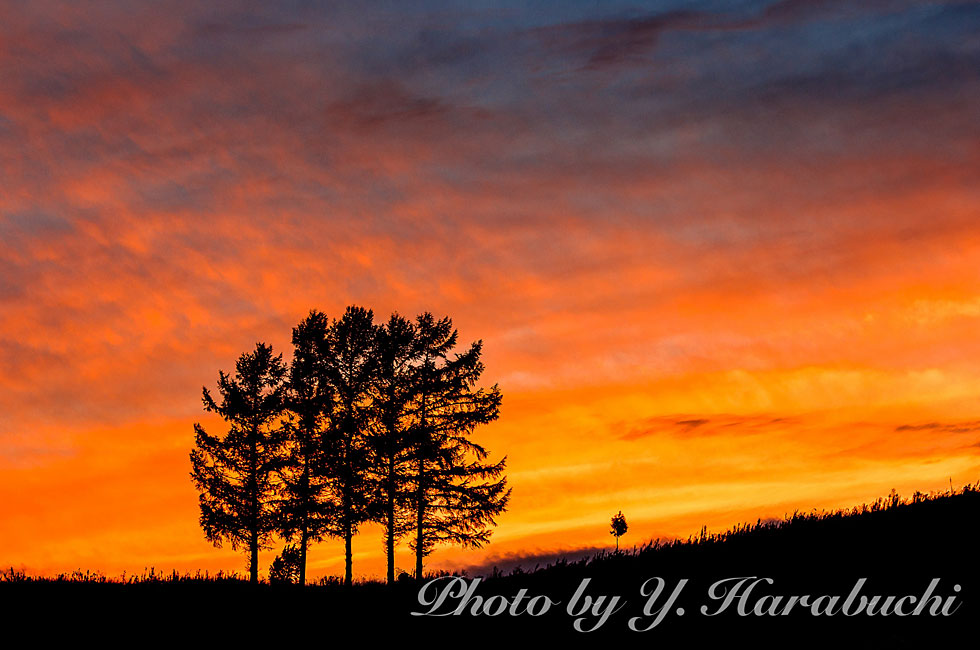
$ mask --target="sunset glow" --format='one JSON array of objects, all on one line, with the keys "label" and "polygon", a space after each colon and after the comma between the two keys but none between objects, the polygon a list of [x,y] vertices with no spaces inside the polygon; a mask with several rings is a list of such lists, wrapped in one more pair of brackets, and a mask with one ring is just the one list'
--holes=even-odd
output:
[{"label": "sunset glow", "polygon": [[[940,490],[980,480],[980,13],[977,3],[896,0],[874,3],[724,0],[715,2],[593,3],[425,3],[425,10],[369,10],[357,2],[314,8],[302,3],[76,3],[45,1],[0,4],[0,564],[35,573],[243,570],[243,554],[212,547],[202,535],[188,457],[195,421],[222,432],[222,422],[202,409],[201,392],[259,340],[290,357],[290,329],[315,308],[337,318],[350,303],[374,309],[376,320],[428,311],[452,317],[462,344],[484,340],[485,385],[500,384],[502,417],[474,434],[497,457],[505,455],[512,500],[484,551],[438,550],[429,567],[450,569],[613,544],[608,519],[622,509],[630,523],[624,546],[815,508],[848,507],[889,493]],[[355,540],[354,575],[378,578],[385,566],[379,527],[369,526]],[[310,550],[311,576],[342,573],[343,544],[330,540]],[[410,570],[414,559],[402,545],[397,566]],[[276,553],[262,553],[262,572]]]}]

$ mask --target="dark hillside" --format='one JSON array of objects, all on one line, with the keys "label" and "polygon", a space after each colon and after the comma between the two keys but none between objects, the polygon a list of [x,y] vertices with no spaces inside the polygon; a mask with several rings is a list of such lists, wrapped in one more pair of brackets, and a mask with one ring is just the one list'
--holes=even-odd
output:
[{"label": "dark hillside", "polygon": [[[485,576],[472,593],[485,599],[497,594],[488,610],[509,608],[498,616],[488,616],[472,598],[459,616],[410,616],[431,608],[420,604],[417,584],[403,580],[393,590],[376,583],[359,584],[348,590],[333,581],[304,588],[263,584],[253,588],[236,577],[143,576],[125,583],[85,574],[38,580],[9,571],[0,584],[9,624],[51,632],[86,629],[100,634],[151,634],[216,643],[236,637],[284,642],[329,630],[330,639],[348,629],[365,638],[429,636],[438,645],[482,646],[496,641],[551,639],[566,645],[590,646],[615,637],[628,645],[691,644],[746,642],[755,647],[823,647],[831,643],[844,647],[941,647],[944,642],[960,644],[972,637],[980,613],[977,538],[980,490],[970,486],[959,492],[900,499],[897,495],[848,511],[796,514],[783,521],[741,526],[720,535],[703,534],[690,540],[650,545],[627,553],[605,553],[577,562],[559,562],[540,569]],[[619,596],[622,607],[593,632],[576,632],[566,607],[582,580],[589,579],[585,594]],[[760,582],[744,601],[746,616],[738,615],[736,598],[723,613],[710,617],[724,600],[708,593],[715,582],[749,577],[770,578],[773,583]],[[629,622],[646,629],[657,617],[643,614],[646,598],[639,592],[645,580],[660,577],[665,583],[656,611],[683,578],[688,580],[660,622],[646,632],[631,631]],[[526,614],[528,599],[543,595],[557,602],[541,617]],[[875,616],[855,612],[861,596],[874,600]],[[860,578],[865,580],[846,615],[841,608]],[[931,599],[913,616],[918,601],[935,578]],[[448,597],[437,613],[453,612],[461,601]],[[790,596],[809,597],[782,614]],[[521,589],[527,597],[514,606],[515,617],[508,610]],[[894,612],[896,600],[908,596],[899,607],[906,617]],[[592,628],[599,617],[589,617],[582,625]],[[452,575],[435,584],[449,588]],[[813,600],[826,595],[813,610]],[[437,593],[430,585],[426,598]]]}]

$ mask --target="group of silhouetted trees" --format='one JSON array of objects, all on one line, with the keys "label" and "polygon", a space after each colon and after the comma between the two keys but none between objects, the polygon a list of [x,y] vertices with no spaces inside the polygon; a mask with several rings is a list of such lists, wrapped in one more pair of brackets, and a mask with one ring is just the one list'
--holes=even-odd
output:
[{"label": "group of silhouetted trees", "polygon": [[239,358],[233,376],[219,371],[217,401],[206,387],[203,392],[204,408],[221,416],[229,424],[226,436],[212,436],[195,423],[195,447],[191,453],[192,479],[200,491],[200,522],[208,540],[218,546],[227,540],[234,550],[247,550],[251,582],[258,581],[258,552],[278,537],[294,543],[288,557],[298,556],[298,582],[305,583],[307,548],[329,536],[345,540],[345,585],[352,582],[352,539],[363,523],[376,522],[382,526],[389,584],[394,580],[394,558],[396,542],[406,536],[415,555],[415,577],[422,577],[424,558],[441,542],[478,548],[488,542],[496,516],[505,510],[510,494],[503,474],[506,458],[489,463],[487,450],[469,438],[475,427],[497,419],[502,397],[496,384],[487,390],[476,386],[483,371],[480,340],[457,354],[457,333],[449,318],[437,319],[427,312],[412,320],[393,314],[387,323],[374,324],[372,311],[352,305],[338,321],[315,310],[292,330],[293,358],[288,365],[263,342]]}]

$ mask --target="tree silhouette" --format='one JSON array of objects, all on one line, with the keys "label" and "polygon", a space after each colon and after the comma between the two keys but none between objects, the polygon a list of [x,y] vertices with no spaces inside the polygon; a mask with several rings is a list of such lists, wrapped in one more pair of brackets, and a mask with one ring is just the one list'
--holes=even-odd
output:
[{"label": "tree silhouette", "polygon": [[619,511],[617,515],[613,516],[611,520],[611,527],[610,534],[616,538],[616,551],[619,552],[619,538],[627,532],[628,526],[622,511]]},{"label": "tree silhouette", "polygon": [[382,526],[387,565],[386,580],[391,585],[395,580],[395,545],[407,528],[403,511],[409,495],[407,491],[410,481],[410,464],[413,456],[411,444],[410,413],[416,393],[414,365],[421,356],[415,329],[411,321],[394,313],[387,323],[378,327],[375,348],[376,372],[372,386],[373,421],[369,433],[376,487],[375,498],[378,505],[378,519]]},{"label": "tree silhouette", "polygon": [[307,551],[312,542],[319,541],[330,532],[337,508],[331,493],[327,471],[326,432],[333,393],[325,371],[327,361],[331,354],[328,337],[330,321],[322,312],[311,311],[308,317],[293,329],[292,339],[294,353],[290,368],[287,402],[290,415],[285,427],[288,443],[287,462],[282,473],[283,485],[283,498],[280,508],[282,533],[285,538],[297,541],[298,580],[301,585],[306,583]]},{"label": "tree silhouette", "polygon": [[284,462],[284,434],[279,422],[283,412],[287,370],[280,355],[275,357],[270,346],[258,342],[254,352],[241,355],[237,362],[234,377],[219,371],[218,387],[222,402],[217,403],[207,388],[202,389],[205,410],[218,414],[229,423],[229,432],[223,437],[209,435],[199,423],[194,424],[196,447],[191,451],[192,479],[199,490],[200,523],[208,540],[218,547],[227,539],[234,550],[247,549],[251,583],[258,583],[258,551],[266,546],[280,524],[275,501],[277,486],[276,477]]},{"label": "tree silhouette", "polygon": [[269,581],[273,584],[302,584],[302,556],[300,548],[292,544],[287,544],[283,549],[282,553],[276,557],[270,566],[269,571]]},{"label": "tree silhouette", "polygon": [[343,538],[345,543],[345,585],[352,585],[352,539],[361,524],[373,518],[373,504],[369,488],[370,453],[366,433],[370,418],[370,395],[376,369],[374,354],[376,328],[373,322],[373,311],[350,305],[342,318],[332,323],[327,336],[331,353],[324,362],[324,373],[332,394],[330,423],[324,445],[326,472],[337,502],[337,514],[332,526],[333,533]]},{"label": "tree silhouette", "polygon": [[345,585],[352,585],[352,541],[362,524],[371,520],[381,523],[387,563],[387,582],[395,582],[395,545],[407,534],[416,560],[415,576],[422,576],[424,558],[443,542],[479,548],[488,542],[497,516],[505,510],[511,494],[504,473],[506,458],[489,463],[489,451],[469,438],[477,426],[497,419],[502,398],[498,387],[480,388],[482,341],[475,342],[461,354],[455,352],[458,335],[448,317],[437,320],[428,312],[411,321],[394,313],[386,323],[375,326],[371,310],[351,305],[339,321],[314,310],[293,331],[294,355],[288,368],[264,343],[238,360],[234,377],[219,372],[220,405],[204,388],[204,407],[223,416],[231,425],[225,438],[210,436],[196,423],[196,447],[191,453],[192,477],[201,492],[201,524],[208,539],[219,547],[223,539],[248,552],[251,581],[257,582],[258,553],[276,533],[290,543],[276,563],[277,575],[296,567],[296,581],[305,585],[308,548],[328,535],[345,539]]},{"label": "tree silhouette", "polygon": [[501,395],[497,385],[488,390],[475,388],[484,367],[480,360],[482,341],[474,342],[466,352],[449,357],[456,345],[458,335],[448,317],[437,320],[428,312],[416,318],[416,336],[420,354],[414,371],[416,395],[411,435],[412,453],[412,490],[408,499],[414,516],[413,535],[410,545],[416,556],[415,578],[422,579],[424,559],[438,543],[453,543],[468,547],[480,547],[488,542],[496,516],[505,510],[510,494],[503,476],[506,458],[496,463],[484,463],[490,453],[468,438],[476,426],[495,420],[499,414]]}]

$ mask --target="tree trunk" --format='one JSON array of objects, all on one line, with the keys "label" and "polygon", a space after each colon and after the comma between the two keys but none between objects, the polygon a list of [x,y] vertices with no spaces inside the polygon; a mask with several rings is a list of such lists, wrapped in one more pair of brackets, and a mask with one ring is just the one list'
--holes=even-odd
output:
[{"label": "tree trunk", "polygon": [[352,452],[352,443],[356,430],[353,420],[353,401],[348,394],[345,398],[344,449],[344,473],[342,490],[345,496],[342,500],[345,546],[345,586],[352,587],[352,546],[354,507],[353,499],[355,476],[351,458]]},{"label": "tree trunk", "polygon": [[301,526],[301,539],[299,577],[299,583],[301,586],[305,585],[306,579],[307,549],[309,539],[310,501],[310,478],[309,461],[310,451],[304,448],[304,462],[302,480],[301,486],[304,502],[303,520]]},{"label": "tree trunk", "polygon": [[258,533],[257,528],[253,528],[250,541],[250,583],[254,585],[258,583]]},{"label": "tree trunk", "polygon": [[394,474],[393,464],[394,466],[393,458],[389,462],[389,478],[387,508],[387,536],[386,543],[387,565],[387,583],[390,585],[394,583],[395,577],[394,573],[395,533],[395,506],[393,472]]},{"label": "tree trunk", "polygon": [[[421,394],[420,428],[422,433],[421,447],[419,451],[418,466],[418,477],[416,511],[416,565],[415,574],[416,580],[421,581],[423,573],[424,541],[424,511],[425,507],[424,470],[425,465],[424,458],[428,433],[426,429],[427,424],[426,420],[427,392],[426,381],[423,377],[423,388]],[[427,355],[425,363],[429,361]]]},{"label": "tree trunk", "polygon": [[306,524],[304,523],[301,533],[300,563],[299,572],[299,583],[301,586],[305,585],[306,579],[307,550],[308,542],[308,532]]},{"label": "tree trunk", "polygon": [[258,426],[253,424],[250,444],[250,472],[249,483],[251,502],[251,525],[249,545],[250,557],[249,565],[250,575],[250,583],[254,585],[258,583],[259,504],[258,485],[258,451],[257,446]]},{"label": "tree trunk", "polygon": [[424,539],[423,523],[424,521],[424,498],[423,475],[423,463],[420,459],[418,471],[419,471],[418,484],[416,518],[416,563],[415,574],[416,580],[421,580],[423,575]]},{"label": "tree trunk", "polygon": [[352,528],[348,522],[345,528],[345,586],[348,587],[352,586]]}]

